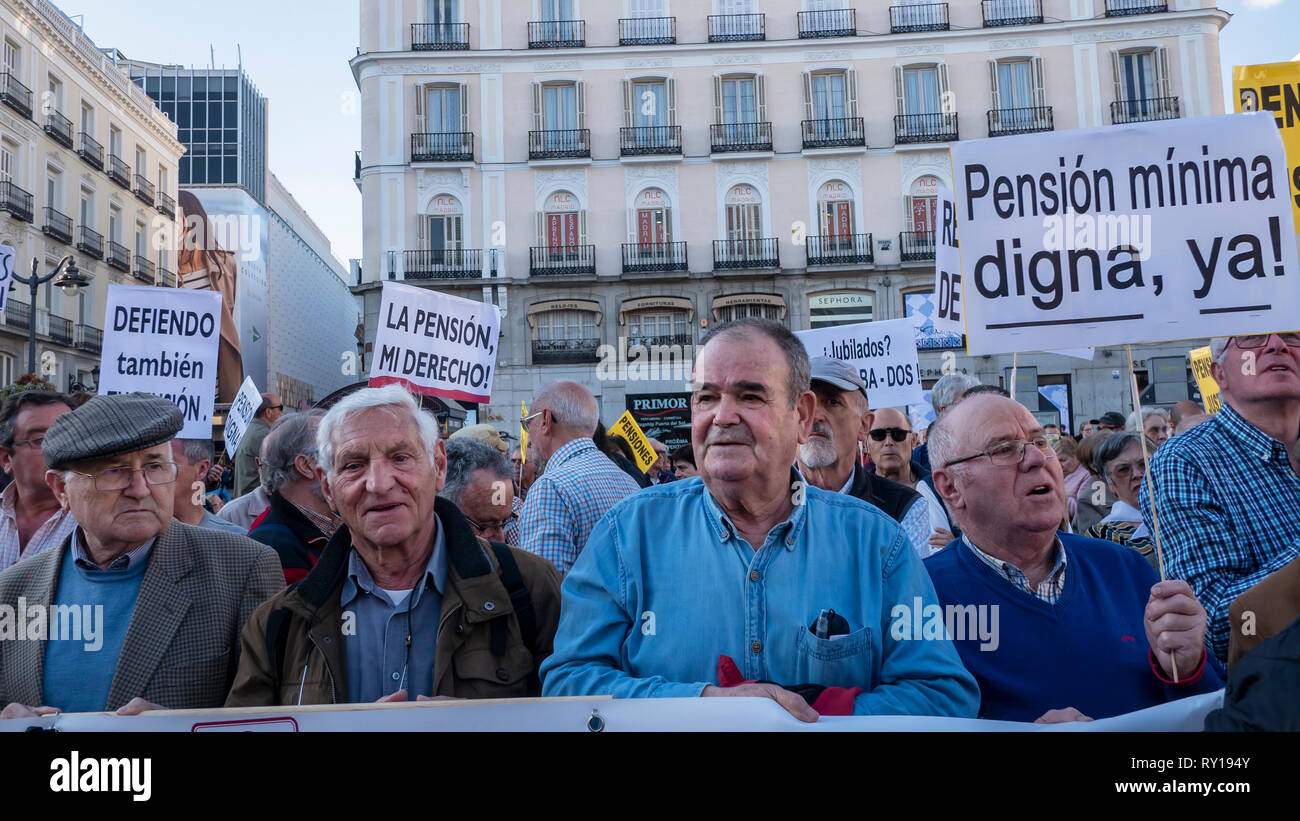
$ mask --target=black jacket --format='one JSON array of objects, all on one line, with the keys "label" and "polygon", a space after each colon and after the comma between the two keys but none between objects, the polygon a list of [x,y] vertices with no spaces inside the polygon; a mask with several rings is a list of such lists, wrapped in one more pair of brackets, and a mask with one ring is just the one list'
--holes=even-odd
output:
[{"label": "black jacket", "polygon": [[1232,669],[1227,681],[1223,707],[1210,713],[1206,718],[1205,731],[1300,731],[1300,657],[1300,616],[1279,633],[1265,640],[1243,656]]},{"label": "black jacket", "polygon": [[901,522],[908,510],[921,496],[916,491],[901,484],[893,482],[873,473],[868,472],[859,464],[855,464],[852,484],[848,494],[867,502],[881,509],[895,520]]},{"label": "black jacket", "polygon": [[328,540],[326,535],[278,492],[271,495],[269,508],[261,519],[249,532],[249,537],[274,548],[279,556],[287,585],[303,579],[316,564]]}]

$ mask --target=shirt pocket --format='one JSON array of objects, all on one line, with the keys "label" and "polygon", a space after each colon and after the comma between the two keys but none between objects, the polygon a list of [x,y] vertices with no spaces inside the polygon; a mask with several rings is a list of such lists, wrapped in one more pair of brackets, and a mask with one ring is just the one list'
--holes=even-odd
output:
[{"label": "shirt pocket", "polygon": [[805,628],[798,630],[795,655],[797,679],[788,684],[817,684],[828,687],[861,687],[869,690],[872,659],[873,631],[868,627],[864,627],[835,639],[821,639]]}]

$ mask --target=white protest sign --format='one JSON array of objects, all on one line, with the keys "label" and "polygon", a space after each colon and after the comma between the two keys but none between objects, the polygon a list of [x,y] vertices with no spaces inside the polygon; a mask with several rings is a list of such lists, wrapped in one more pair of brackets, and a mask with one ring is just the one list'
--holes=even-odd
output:
[{"label": "white protest sign", "polygon": [[868,399],[872,408],[913,405],[922,402],[922,387],[915,338],[916,331],[911,318],[852,324],[795,332],[796,336],[802,341],[810,357],[825,356],[844,361],[856,368],[866,384]]},{"label": "white protest sign", "polygon": [[1058,355],[1081,359],[1091,362],[1094,358],[1095,354],[1095,347],[1084,347],[1080,348],[1057,349],[1046,352]]},{"label": "white protest sign", "polygon": [[242,440],[262,401],[261,394],[250,375],[244,381],[229,410],[224,430],[224,440],[226,453],[233,459],[239,444]]},{"label": "white protest sign", "polygon": [[489,402],[500,323],[499,309],[491,304],[459,298],[430,290],[389,281],[384,284],[369,385],[400,384],[417,393],[482,403]]},{"label": "white protest sign", "polygon": [[179,438],[211,439],[220,327],[221,294],[211,291],[110,284],[107,293],[99,388],[101,395],[140,391],[155,394],[175,403],[185,416]]},{"label": "white protest sign", "polygon": [[1300,303],[1300,270],[1291,233],[1286,158],[1271,114],[1239,114],[966,141],[951,145],[957,215],[962,227],[961,266],[968,354],[977,355],[1077,347],[1081,340],[1111,345],[1296,329],[1300,322],[1294,307]]},{"label": "white protest sign", "polygon": [[937,213],[938,223],[935,247],[935,310],[932,320],[935,331],[962,334],[965,330],[962,316],[961,293],[962,282],[955,205],[951,190],[940,185],[937,197]]},{"label": "white protest sign", "polygon": [[4,311],[7,301],[9,289],[12,282],[16,253],[14,247],[7,245],[0,245],[0,314]]}]

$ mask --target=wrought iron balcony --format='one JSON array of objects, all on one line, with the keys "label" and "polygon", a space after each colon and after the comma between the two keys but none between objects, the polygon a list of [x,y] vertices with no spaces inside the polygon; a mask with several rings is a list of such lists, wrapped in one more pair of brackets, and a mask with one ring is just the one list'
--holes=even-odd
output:
[{"label": "wrought iron balcony", "polygon": [[104,237],[93,230],[83,225],[78,228],[77,240],[75,247],[85,254],[98,260],[104,257]]},{"label": "wrought iron balcony", "polygon": [[1180,118],[1178,97],[1163,97],[1116,101],[1111,103],[1112,124],[1120,124]]},{"label": "wrought iron balcony", "polygon": [[773,237],[764,238],[713,240],[714,270],[743,270],[779,268],[778,240]]},{"label": "wrought iron balcony", "polygon": [[32,91],[22,83],[8,70],[0,74],[0,102],[4,103],[30,120],[32,113]]},{"label": "wrought iron balcony", "polygon": [[30,329],[32,313],[30,304],[22,301],[10,298],[6,303],[4,313],[4,322],[8,326],[24,330]]},{"label": "wrought iron balcony", "polygon": [[931,261],[935,259],[935,235],[933,231],[921,232],[910,231],[899,233],[900,258],[902,262]]},{"label": "wrought iron balcony", "polygon": [[803,11],[797,13],[800,38],[818,38],[856,36],[856,10],[851,8]]},{"label": "wrought iron balcony", "polygon": [[87,133],[79,131],[76,153],[86,162],[98,170],[102,170],[104,166],[104,153],[102,145]]},{"label": "wrought iron balcony", "polygon": [[436,132],[434,133],[416,133],[411,135],[411,162],[473,162],[474,132]]},{"label": "wrought iron balcony", "polygon": [[102,349],[102,330],[89,325],[79,324],[76,327],[74,345],[79,349],[94,353],[100,353]]},{"label": "wrought iron balcony", "polygon": [[18,186],[10,180],[0,181],[0,210],[9,213],[13,218],[29,223],[33,222],[33,212],[34,204],[33,195]]},{"label": "wrought iron balcony", "polygon": [[757,122],[714,124],[710,126],[711,148],[713,153],[756,151],[773,151],[771,122]]},{"label": "wrought iron balcony", "polygon": [[675,242],[642,243],[636,242],[622,244],[622,269],[624,273],[688,271],[687,242]]},{"label": "wrought iron balcony", "polygon": [[983,26],[988,27],[995,27],[1039,24],[1043,23],[1041,0],[983,0]]},{"label": "wrought iron balcony", "polygon": [[708,42],[765,41],[765,15],[761,13],[745,14],[708,15],[709,29]]},{"label": "wrought iron balcony", "polygon": [[620,128],[621,155],[626,156],[645,155],[682,154],[681,126],[634,126]]},{"label": "wrought iron balcony", "polygon": [[411,23],[411,46],[414,51],[433,50],[467,50],[469,46],[469,23]]},{"label": "wrought iron balcony", "polygon": [[124,188],[130,189],[131,170],[129,165],[116,155],[110,154],[108,157],[108,165],[106,173],[109,178]]},{"label": "wrought iron balcony", "polygon": [[536,246],[530,248],[530,276],[592,275],[596,274],[595,245],[571,245],[569,246]]},{"label": "wrought iron balcony", "polygon": [[177,279],[175,273],[165,268],[158,267],[158,285],[164,287],[177,287]]},{"label": "wrought iron balcony", "polygon": [[536,21],[528,23],[529,49],[562,48],[585,48],[585,20],[564,20],[562,21]]},{"label": "wrought iron balcony", "polygon": [[176,204],[174,199],[166,193],[159,191],[157,195],[156,211],[174,219],[176,215]]},{"label": "wrought iron balcony", "polygon": [[585,364],[598,362],[599,339],[562,339],[560,340],[532,340],[532,364]]},{"label": "wrought iron balcony", "polygon": [[1106,17],[1128,16],[1151,13],[1162,13],[1168,11],[1168,2],[1153,2],[1149,0],[1106,0]]},{"label": "wrought iron balcony", "polygon": [[529,132],[529,159],[587,158],[591,157],[590,144],[590,129],[581,129],[545,130]]},{"label": "wrought iron balcony", "polygon": [[950,29],[948,3],[935,3],[931,4],[896,6],[890,6],[891,33],[904,33],[946,30]]},{"label": "wrought iron balcony", "polygon": [[72,346],[73,342],[73,323],[68,319],[51,315],[48,319],[49,323],[49,335],[53,342],[67,346]]},{"label": "wrought iron balcony", "polygon": [[155,189],[153,184],[145,177],[137,172],[134,177],[134,183],[133,192],[137,199],[152,207],[155,203]]},{"label": "wrought iron balcony", "polygon": [[134,258],[133,276],[137,279],[153,285],[156,281],[156,267],[154,263],[145,257],[137,254]]},{"label": "wrought iron balcony", "polygon": [[645,336],[629,336],[627,342],[629,349],[633,346],[642,346],[647,348],[664,347],[673,347],[686,348],[695,345],[693,336],[689,333],[680,334]]},{"label": "wrought iron balcony", "polygon": [[403,271],[406,279],[451,279],[482,278],[483,249],[438,249],[436,250],[404,250],[403,255]]},{"label": "wrought iron balcony", "polygon": [[999,109],[995,109],[987,111],[988,131],[989,137],[1050,131],[1054,130],[1052,106],[1047,106],[1036,107]]},{"label": "wrought iron balcony", "polygon": [[956,113],[934,113],[932,114],[921,114],[899,115],[895,116],[895,144],[904,144],[954,141],[958,139],[958,119]]},{"label": "wrought iron balcony", "polygon": [[71,218],[50,206],[46,206],[44,210],[44,224],[42,228],[42,233],[56,239],[65,244],[72,245],[73,233],[73,222]]},{"label": "wrought iron balcony", "polygon": [[109,266],[124,272],[129,272],[131,268],[129,251],[126,247],[116,242],[110,240],[107,244],[107,249],[106,260]]},{"label": "wrought iron balcony", "polygon": [[872,233],[863,234],[818,235],[805,237],[805,247],[808,266],[861,265],[874,263],[873,244]]},{"label": "wrought iron balcony", "polygon": [[675,17],[658,17],[654,18],[619,18],[619,46],[676,44]]},{"label": "wrought iron balcony", "polygon": [[73,125],[71,121],[60,113],[51,108],[46,115],[44,130],[52,139],[70,149],[73,147]]},{"label": "wrought iron balcony", "polygon": [[850,146],[862,147],[866,146],[864,121],[862,117],[802,120],[802,144],[804,149],[811,149]]}]

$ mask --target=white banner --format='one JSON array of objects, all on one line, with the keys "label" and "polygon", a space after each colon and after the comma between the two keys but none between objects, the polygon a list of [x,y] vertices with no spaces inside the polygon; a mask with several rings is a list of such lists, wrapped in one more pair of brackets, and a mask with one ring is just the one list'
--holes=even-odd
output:
[{"label": "white banner", "polygon": [[957,215],[965,240],[960,249],[968,354],[977,355],[1077,347],[1080,340],[1111,345],[1295,329],[1299,325],[1300,275],[1292,232],[1286,159],[1272,114],[1259,112],[956,142],[951,147]]},{"label": "white banner", "polygon": [[257,411],[261,404],[261,395],[251,376],[247,376],[228,412],[224,432],[224,442],[226,453],[233,459],[236,451]]},{"label": "white banner", "polygon": [[0,245],[0,314],[2,314],[7,304],[8,294],[12,283],[16,253],[14,247],[7,245]]},{"label": "white banner", "polygon": [[500,322],[500,311],[495,305],[460,298],[422,288],[386,281],[383,285],[381,306],[369,380],[369,385],[401,384],[412,392],[478,403],[489,403]]},{"label": "white banner", "polygon": [[185,416],[179,438],[211,439],[220,328],[221,294],[214,291],[108,284],[98,391],[101,395],[142,391],[173,401]]},{"label": "white banner", "polygon": [[911,318],[852,324],[794,332],[804,345],[810,357],[825,356],[844,361],[856,368],[866,384],[870,406],[876,408],[912,405],[922,402],[922,387],[915,340],[916,330]]},{"label": "white banner", "polygon": [[935,308],[933,323],[935,331],[961,334],[965,332],[962,314],[961,293],[961,272],[955,204],[951,190],[941,185],[938,190],[937,203],[937,222],[935,245],[935,288],[934,292]]}]

